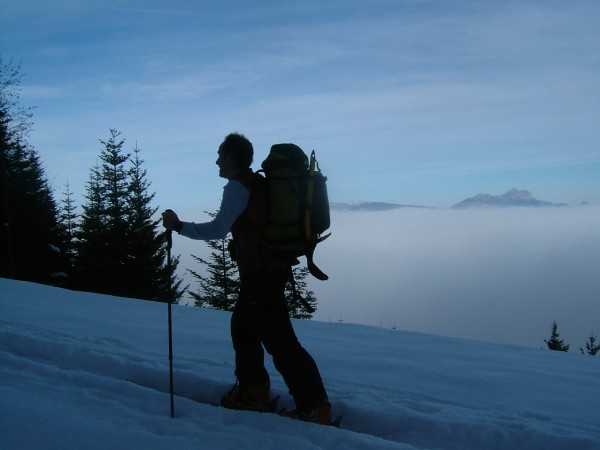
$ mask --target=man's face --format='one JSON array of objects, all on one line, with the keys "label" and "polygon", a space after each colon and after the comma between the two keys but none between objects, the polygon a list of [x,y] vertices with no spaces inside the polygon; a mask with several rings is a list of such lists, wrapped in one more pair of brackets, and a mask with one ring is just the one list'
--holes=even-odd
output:
[{"label": "man's face", "polygon": [[237,174],[238,168],[232,155],[228,153],[226,153],[220,148],[218,152],[218,159],[215,161],[219,168],[219,176],[228,179],[230,179]]}]

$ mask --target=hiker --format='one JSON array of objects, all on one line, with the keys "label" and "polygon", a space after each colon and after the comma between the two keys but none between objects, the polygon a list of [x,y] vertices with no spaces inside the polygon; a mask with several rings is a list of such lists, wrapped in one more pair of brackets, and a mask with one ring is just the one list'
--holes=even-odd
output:
[{"label": "hiker", "polygon": [[221,400],[221,405],[228,408],[261,411],[268,411],[273,408],[270,399],[270,381],[268,373],[264,366],[264,348],[272,356],[275,367],[281,374],[296,404],[296,408],[281,414],[302,420],[324,424],[331,424],[331,407],[316,363],[299,342],[292,327],[285,298],[285,287],[291,272],[291,265],[298,262],[274,253],[262,244],[258,223],[266,223],[268,213],[265,204],[260,195],[252,195],[258,176],[250,168],[253,158],[253,145],[243,134],[233,133],[228,135],[218,149],[219,176],[227,179],[219,211],[213,220],[204,223],[182,222],[171,209],[162,213],[164,227],[192,239],[206,240],[223,239],[231,231],[233,239],[232,258],[237,262],[240,279],[240,290],[231,319],[231,334],[235,357],[236,384]]}]

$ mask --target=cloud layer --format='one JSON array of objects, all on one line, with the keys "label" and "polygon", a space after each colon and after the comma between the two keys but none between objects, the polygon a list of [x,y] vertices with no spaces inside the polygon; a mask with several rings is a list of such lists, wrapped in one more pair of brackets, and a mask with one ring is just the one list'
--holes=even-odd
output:
[{"label": "cloud layer", "polygon": [[543,339],[548,337],[552,320],[558,320],[561,332],[574,351],[584,344],[592,330],[600,335],[600,324],[597,306],[600,295],[600,233],[600,211],[592,206],[586,208],[512,209],[467,211],[410,209],[379,213],[334,213],[332,237],[318,249],[316,259],[330,276],[330,281],[310,283],[319,298],[319,308],[316,318],[320,320],[339,320],[406,329],[466,338],[531,346],[544,345]]}]

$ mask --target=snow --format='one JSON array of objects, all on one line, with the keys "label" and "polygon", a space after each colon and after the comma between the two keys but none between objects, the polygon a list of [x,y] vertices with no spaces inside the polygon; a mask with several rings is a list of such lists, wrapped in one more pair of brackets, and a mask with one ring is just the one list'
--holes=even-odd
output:
[{"label": "snow", "polygon": [[[296,320],[297,335],[319,364],[335,413],[343,415],[342,429],[320,426],[271,415],[227,410],[195,401],[215,402],[233,383],[233,356],[229,335],[229,313],[173,305],[175,417],[170,418],[167,304],[155,303],[72,291],[0,278],[0,445],[3,450],[68,449],[271,449],[585,449],[600,449],[600,357],[478,342],[358,325]],[[281,395],[280,407],[292,406],[284,384],[267,357],[274,393]]]}]

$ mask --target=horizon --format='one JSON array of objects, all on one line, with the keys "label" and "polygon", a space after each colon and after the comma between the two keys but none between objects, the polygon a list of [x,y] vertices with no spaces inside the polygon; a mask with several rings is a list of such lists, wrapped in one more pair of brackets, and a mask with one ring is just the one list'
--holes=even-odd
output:
[{"label": "horizon", "polygon": [[[495,198],[506,196],[512,193],[523,194],[529,194],[533,200],[548,203],[543,205],[533,204],[532,205],[524,204],[515,205],[517,204],[494,205],[498,207],[509,207],[513,206],[530,207],[539,207],[586,206],[590,206],[591,203],[584,201],[578,204],[572,205],[564,203],[555,203],[548,199],[538,199],[533,193],[526,189],[521,189],[514,187],[505,192],[497,194],[492,194],[488,192],[480,192],[464,199],[446,208],[453,208],[466,200],[470,200],[475,199],[480,196],[489,196]],[[350,200],[348,201],[330,201],[329,203],[332,209],[344,208],[344,206],[379,205],[387,206],[391,208],[398,207],[435,208],[428,205],[412,205],[363,200]]]}]

